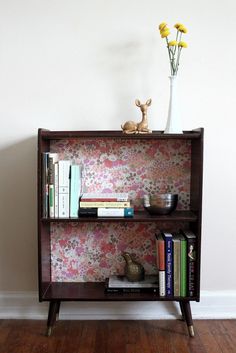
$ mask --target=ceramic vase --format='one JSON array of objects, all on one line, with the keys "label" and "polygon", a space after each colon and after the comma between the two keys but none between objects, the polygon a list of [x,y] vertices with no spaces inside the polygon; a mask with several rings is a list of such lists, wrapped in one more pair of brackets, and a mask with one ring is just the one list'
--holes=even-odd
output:
[{"label": "ceramic vase", "polygon": [[174,134],[183,133],[181,123],[178,106],[177,87],[177,76],[175,75],[171,75],[173,76],[169,76],[170,82],[170,95],[169,102],[168,117],[166,127],[164,131],[164,133]]}]

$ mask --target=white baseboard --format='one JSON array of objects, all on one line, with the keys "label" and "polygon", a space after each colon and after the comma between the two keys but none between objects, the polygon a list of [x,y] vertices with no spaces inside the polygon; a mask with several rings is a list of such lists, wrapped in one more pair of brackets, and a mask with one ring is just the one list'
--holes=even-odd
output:
[{"label": "white baseboard", "polygon": [[[180,316],[179,305],[175,302],[69,302],[65,303],[61,302],[60,319],[65,320],[120,320],[175,319]],[[35,292],[0,292],[0,319],[47,319],[48,303],[39,303],[37,293]],[[236,319],[236,291],[202,291],[200,303],[193,302],[191,303],[193,319]]]}]

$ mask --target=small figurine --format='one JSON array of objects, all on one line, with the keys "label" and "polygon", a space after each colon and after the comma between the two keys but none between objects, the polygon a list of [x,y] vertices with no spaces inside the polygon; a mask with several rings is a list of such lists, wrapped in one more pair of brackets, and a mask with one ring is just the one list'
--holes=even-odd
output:
[{"label": "small figurine", "polygon": [[125,269],[124,268],[126,278],[131,282],[135,282],[144,280],[145,274],[144,267],[139,263],[132,259],[131,255],[128,253],[126,252],[122,254],[126,262]]},{"label": "small figurine", "polygon": [[137,106],[141,109],[142,115],[142,119],[140,123],[137,123],[133,121],[128,121],[124,123],[126,124],[121,125],[123,132],[124,133],[128,134],[151,133],[152,131],[148,129],[147,113],[147,109],[151,104],[152,100],[150,98],[145,104],[141,104],[140,100],[136,99],[135,102],[136,106]]}]

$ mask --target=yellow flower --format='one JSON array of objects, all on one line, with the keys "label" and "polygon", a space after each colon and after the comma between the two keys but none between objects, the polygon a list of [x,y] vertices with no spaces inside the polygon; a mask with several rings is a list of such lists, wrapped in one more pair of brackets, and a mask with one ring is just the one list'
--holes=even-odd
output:
[{"label": "yellow flower", "polygon": [[166,27],[161,30],[160,31],[161,36],[163,32],[169,31],[170,33],[170,29],[167,27]]},{"label": "yellow flower", "polygon": [[178,30],[180,26],[184,26],[180,23],[177,23],[173,26]]},{"label": "yellow flower", "polygon": [[179,31],[183,33],[187,33],[187,29],[184,25],[180,25],[178,28]]},{"label": "yellow flower", "polygon": [[175,40],[173,40],[169,42],[168,45],[171,46],[177,46],[178,44],[179,43]]},{"label": "yellow flower", "polygon": [[161,37],[163,38],[167,37],[170,33],[170,30],[168,29],[166,30],[161,32]]},{"label": "yellow flower", "polygon": [[188,47],[187,43],[183,41],[180,41],[178,44],[179,47],[186,48]]},{"label": "yellow flower", "polygon": [[163,22],[159,25],[159,29],[160,31],[164,29],[167,25],[167,23]]}]

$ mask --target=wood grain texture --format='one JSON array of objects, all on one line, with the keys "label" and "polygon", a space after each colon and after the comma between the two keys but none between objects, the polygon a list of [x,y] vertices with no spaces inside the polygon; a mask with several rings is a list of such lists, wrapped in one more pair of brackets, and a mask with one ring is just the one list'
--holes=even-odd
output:
[{"label": "wood grain texture", "polygon": [[0,353],[111,353],[129,353],[206,353],[210,352],[219,353],[232,353],[236,352],[236,320],[195,320],[195,338],[189,338],[185,323],[179,320],[143,321],[58,321],[53,335],[49,338],[44,336],[45,330],[45,321],[21,320],[0,320]]}]

